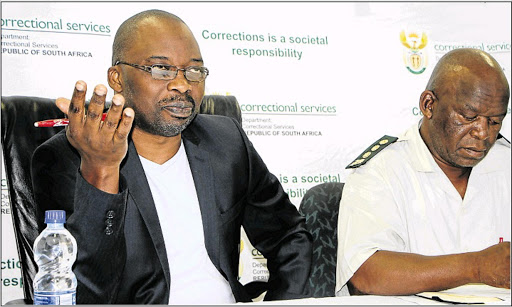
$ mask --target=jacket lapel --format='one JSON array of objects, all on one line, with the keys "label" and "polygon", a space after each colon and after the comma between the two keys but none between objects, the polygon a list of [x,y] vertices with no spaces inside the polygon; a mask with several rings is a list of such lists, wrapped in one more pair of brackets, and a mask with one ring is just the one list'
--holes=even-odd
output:
[{"label": "jacket lapel", "polygon": [[121,174],[126,178],[129,193],[128,197],[134,202],[140,213],[149,232],[162,267],[164,271],[164,275],[168,286],[170,286],[170,270],[163,236],[157,212],[148,182],[144,173],[144,171],[133,142],[130,139],[127,156],[124,164],[121,169]]},{"label": "jacket lapel", "polygon": [[215,200],[214,178],[208,152],[200,146],[200,138],[194,132],[190,125],[183,133],[183,141],[192,173],[200,207],[203,226],[203,230],[206,249],[211,260],[219,272],[223,272],[220,267],[219,232],[219,222],[217,207]]}]

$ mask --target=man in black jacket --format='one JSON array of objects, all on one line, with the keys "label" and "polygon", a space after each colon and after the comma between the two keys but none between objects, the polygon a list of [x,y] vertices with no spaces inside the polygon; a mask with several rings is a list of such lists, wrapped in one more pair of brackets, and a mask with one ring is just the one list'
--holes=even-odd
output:
[{"label": "man in black jacket", "polygon": [[274,175],[270,173],[241,128],[235,121],[226,117],[197,114],[204,92],[204,82],[208,74],[197,43],[191,31],[181,19],[167,12],[153,10],[140,13],[126,20],[120,27],[114,40],[112,66],[108,71],[108,81],[115,94],[105,120],[101,119],[107,90],[103,85],[96,86],[89,107],[85,109],[86,83],[78,80],[68,109],[69,127],[36,149],[33,159],[33,183],[40,216],[48,209],[65,209],[69,217],[66,225],[78,242],[78,256],[73,269],[78,278],[77,303],[156,303],[231,303],[237,301],[250,301],[250,296],[238,280],[240,229],[242,225],[251,241],[267,259],[270,274],[269,287],[265,299],[287,299],[304,297],[311,259],[311,237],[304,227],[304,221]]}]

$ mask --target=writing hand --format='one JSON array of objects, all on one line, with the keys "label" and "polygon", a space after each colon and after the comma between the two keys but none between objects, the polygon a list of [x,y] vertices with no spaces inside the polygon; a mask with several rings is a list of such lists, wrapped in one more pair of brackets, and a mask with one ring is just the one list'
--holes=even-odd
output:
[{"label": "writing hand", "polygon": [[510,289],[510,242],[504,242],[492,246],[479,252],[479,275],[481,282],[482,282],[491,286]]},{"label": "writing hand", "polygon": [[111,106],[103,123],[100,119],[104,109],[107,88],[103,85],[96,85],[86,113],[85,106],[85,98],[87,87],[86,82],[78,81],[75,86],[72,98],[69,104],[68,112],[69,124],[66,128],[66,136],[70,143],[79,153],[81,157],[80,171],[85,180],[97,188],[109,193],[118,193],[120,164],[126,155],[128,147],[128,136],[132,126],[134,115],[133,109],[129,108],[123,110],[124,102],[124,97],[118,94],[114,95]]}]

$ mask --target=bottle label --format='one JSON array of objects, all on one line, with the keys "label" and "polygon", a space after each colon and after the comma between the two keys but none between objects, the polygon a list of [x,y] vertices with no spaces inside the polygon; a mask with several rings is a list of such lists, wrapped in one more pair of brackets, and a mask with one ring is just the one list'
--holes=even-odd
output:
[{"label": "bottle label", "polygon": [[76,305],[76,290],[72,291],[48,292],[34,292],[34,305]]}]

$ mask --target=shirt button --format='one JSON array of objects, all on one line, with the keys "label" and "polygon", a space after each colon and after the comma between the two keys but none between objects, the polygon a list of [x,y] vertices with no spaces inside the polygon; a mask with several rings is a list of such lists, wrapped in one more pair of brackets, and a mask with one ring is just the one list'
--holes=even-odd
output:
[{"label": "shirt button", "polygon": [[111,219],[115,217],[115,212],[113,210],[109,210],[107,213],[107,218]]}]

